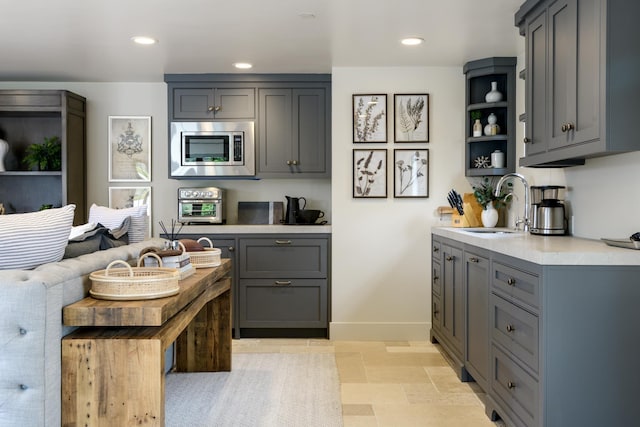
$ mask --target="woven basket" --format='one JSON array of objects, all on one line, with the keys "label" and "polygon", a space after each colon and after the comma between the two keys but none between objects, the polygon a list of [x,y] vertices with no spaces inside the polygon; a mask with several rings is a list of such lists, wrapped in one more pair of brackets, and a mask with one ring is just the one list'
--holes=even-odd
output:
[{"label": "woven basket", "polygon": [[[138,267],[132,267],[125,261],[117,260],[110,263],[105,270],[94,271],[90,275],[92,286],[90,291],[91,296],[98,299],[113,300],[137,300],[161,298],[177,294],[179,290],[179,273],[177,269],[169,268],[163,268],[161,258],[153,253],[146,253],[138,259]],[[157,258],[159,267],[140,267],[142,260],[149,255]],[[118,264],[122,264],[126,268],[112,268]]]},{"label": "woven basket", "polygon": [[[196,241],[198,242],[205,241],[209,242],[209,247],[204,249],[204,251],[188,252],[191,262],[192,266],[196,268],[206,268],[215,267],[221,265],[221,250],[213,247],[213,243],[208,237],[202,237]],[[184,251],[185,250],[184,246],[180,244]]]}]

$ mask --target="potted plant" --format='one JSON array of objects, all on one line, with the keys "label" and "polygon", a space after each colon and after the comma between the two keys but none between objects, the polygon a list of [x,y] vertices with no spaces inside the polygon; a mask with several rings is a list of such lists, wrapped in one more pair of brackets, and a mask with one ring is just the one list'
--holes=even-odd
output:
[{"label": "potted plant", "polygon": [[483,209],[481,216],[483,226],[488,227],[493,227],[498,223],[499,215],[497,210],[508,206],[507,197],[511,192],[512,183],[506,183],[507,190],[501,189],[499,195],[495,196],[495,185],[494,178],[484,177],[478,185],[472,185],[474,196]]},{"label": "potted plant", "polygon": [[25,156],[22,161],[26,164],[29,169],[37,169],[41,171],[57,171],[61,170],[62,160],[62,149],[59,137],[55,136],[49,138],[45,137],[43,144],[32,144],[27,147]]}]

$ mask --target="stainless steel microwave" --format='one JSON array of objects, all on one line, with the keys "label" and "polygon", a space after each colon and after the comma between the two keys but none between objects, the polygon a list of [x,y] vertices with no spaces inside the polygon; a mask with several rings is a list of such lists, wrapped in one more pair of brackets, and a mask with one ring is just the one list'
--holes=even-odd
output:
[{"label": "stainless steel microwave", "polygon": [[170,159],[170,177],[176,178],[205,177],[232,177],[255,176],[255,159],[254,122],[171,122]]}]

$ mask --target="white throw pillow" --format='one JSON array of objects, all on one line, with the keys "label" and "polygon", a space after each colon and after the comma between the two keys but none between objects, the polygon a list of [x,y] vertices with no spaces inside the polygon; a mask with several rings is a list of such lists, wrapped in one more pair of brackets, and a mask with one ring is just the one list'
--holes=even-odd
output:
[{"label": "white throw pillow", "polygon": [[55,262],[62,260],[72,226],[74,215],[75,205],[71,204],[63,207],[27,213],[6,215],[0,215],[0,269],[30,269],[46,263]]},{"label": "white throw pillow", "polygon": [[89,220],[90,223],[99,223],[111,230],[119,228],[124,220],[128,217],[131,217],[131,222],[128,233],[129,237],[128,239],[129,243],[136,243],[145,240],[148,236],[147,205],[136,206],[128,208],[116,209],[96,205],[95,203],[90,207]]}]

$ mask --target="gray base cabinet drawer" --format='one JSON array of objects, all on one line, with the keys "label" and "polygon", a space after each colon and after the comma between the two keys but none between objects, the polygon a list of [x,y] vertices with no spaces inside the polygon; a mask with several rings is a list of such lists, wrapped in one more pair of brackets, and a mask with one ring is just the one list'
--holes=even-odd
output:
[{"label": "gray base cabinet drawer", "polygon": [[539,308],[540,302],[540,287],[538,275],[520,270],[494,261],[492,271],[492,286],[494,291],[507,297],[517,300],[534,308]]},{"label": "gray base cabinet drawer", "polygon": [[491,297],[491,324],[493,340],[498,343],[537,373],[539,368],[539,326],[538,317],[516,306],[493,294]]},{"label": "gray base cabinet drawer", "polygon": [[240,304],[239,311],[241,328],[328,328],[327,313],[327,281],[312,279],[280,279],[276,280],[264,279],[241,279],[239,284],[240,292],[239,298]]},{"label": "gray base cabinet drawer", "polygon": [[327,278],[328,246],[328,239],[294,238],[258,238],[254,239],[239,239],[239,274],[240,278]]},{"label": "gray base cabinet drawer", "polygon": [[538,391],[539,387],[538,382],[515,362],[495,346],[492,346],[492,369],[491,390],[498,401],[502,401],[501,405],[511,418],[522,420],[525,426],[535,426],[539,425],[539,395]]}]

